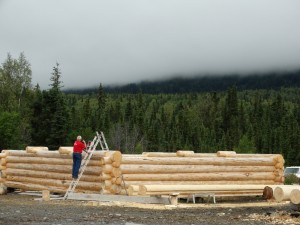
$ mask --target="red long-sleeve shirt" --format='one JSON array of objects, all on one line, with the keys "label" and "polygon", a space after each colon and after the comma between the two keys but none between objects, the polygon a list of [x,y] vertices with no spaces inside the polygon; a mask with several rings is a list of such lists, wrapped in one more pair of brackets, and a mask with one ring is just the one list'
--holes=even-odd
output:
[{"label": "red long-sleeve shirt", "polygon": [[73,150],[74,153],[82,153],[83,149],[87,148],[86,147],[86,145],[82,142],[78,140],[77,139],[74,143]]}]

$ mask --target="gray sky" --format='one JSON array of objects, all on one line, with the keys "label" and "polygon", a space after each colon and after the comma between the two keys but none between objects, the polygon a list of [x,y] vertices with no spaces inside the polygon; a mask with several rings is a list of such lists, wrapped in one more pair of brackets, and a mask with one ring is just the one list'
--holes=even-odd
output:
[{"label": "gray sky", "polygon": [[3,63],[9,51],[15,59],[23,52],[32,66],[33,74],[33,84],[39,83],[42,88],[49,88],[52,67],[59,61],[62,74],[62,79],[65,88],[94,86],[98,86],[100,82],[104,85],[113,84],[121,84],[146,80],[150,80],[182,74],[189,76],[196,74],[218,74],[240,72],[244,73],[300,69],[300,0],[84,0],[0,0],[0,62]]}]

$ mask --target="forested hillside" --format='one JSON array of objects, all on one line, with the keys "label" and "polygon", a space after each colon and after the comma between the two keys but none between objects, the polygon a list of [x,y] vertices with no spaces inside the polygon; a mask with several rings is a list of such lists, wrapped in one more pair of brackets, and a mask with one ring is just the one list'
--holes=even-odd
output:
[{"label": "forested hillside", "polygon": [[[138,83],[134,83],[118,86],[104,86],[105,91],[108,93],[137,93],[141,92],[145,93],[154,94],[169,93],[167,94],[186,93],[190,93],[194,92],[199,93],[211,92],[216,91],[216,92],[225,91],[231,86],[236,86],[239,91],[264,89],[271,90],[278,90],[284,87],[300,87],[300,70],[295,71],[289,71],[278,73],[267,73],[263,74],[239,75],[215,76],[208,76],[186,77],[184,78],[180,77],[157,81],[146,81]],[[87,94],[92,92],[96,92],[97,88],[84,88],[80,89],[66,89],[65,92],[68,93]]]},{"label": "forested hillside", "polygon": [[0,134],[1,140],[0,149],[23,149],[28,145],[38,145],[47,146],[51,149],[56,149],[60,146],[72,145],[75,137],[79,134],[87,140],[92,139],[96,130],[102,130],[105,134],[110,149],[119,149],[123,152],[132,153],[139,153],[143,151],[166,151],[171,152],[182,149],[198,152],[215,152],[219,150],[234,150],[241,153],[279,153],[284,155],[287,165],[300,165],[300,87],[251,90],[240,90],[239,85],[229,85],[225,91],[209,91],[205,92],[149,94],[141,91],[137,93],[107,93],[100,83],[96,92],[83,95],[66,93],[62,92],[61,73],[58,64],[53,67],[53,72],[49,76],[50,89],[41,91],[38,86],[31,88],[31,67],[22,53],[18,59],[8,58],[2,65],[0,69]]}]

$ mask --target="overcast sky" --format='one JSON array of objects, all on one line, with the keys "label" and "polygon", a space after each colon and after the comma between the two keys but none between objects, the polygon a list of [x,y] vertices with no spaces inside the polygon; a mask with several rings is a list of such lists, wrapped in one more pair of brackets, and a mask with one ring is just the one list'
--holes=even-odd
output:
[{"label": "overcast sky", "polygon": [[16,59],[22,51],[31,64],[33,73],[33,84],[39,83],[42,88],[49,88],[51,74],[53,66],[59,61],[62,74],[62,79],[65,88],[93,86],[115,84],[121,84],[146,80],[150,80],[182,74],[189,76],[196,74],[220,74],[292,70],[300,68],[300,0],[294,0],[80,0],[0,0],[0,62],[3,63],[9,52]]}]

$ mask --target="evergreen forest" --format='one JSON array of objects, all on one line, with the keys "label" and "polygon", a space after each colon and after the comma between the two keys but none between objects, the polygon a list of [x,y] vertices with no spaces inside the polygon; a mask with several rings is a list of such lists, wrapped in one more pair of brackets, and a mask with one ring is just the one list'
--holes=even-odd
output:
[{"label": "evergreen forest", "polygon": [[23,52],[15,59],[8,54],[7,59],[0,65],[0,150],[7,149],[23,149],[27,146],[46,146],[50,149],[57,150],[59,146],[72,146],[77,135],[83,136],[86,141],[91,140],[95,135],[95,131],[103,131],[110,149],[117,149],[125,153],[139,153],[147,151],[173,152],[179,150],[192,150],[196,152],[215,152],[219,150],[233,150],[239,153],[276,153],[283,154],[287,165],[300,165],[300,87],[283,85],[273,89],[260,87],[249,89],[244,89],[237,83],[226,87],[221,90],[216,89],[202,92],[192,91],[151,93],[141,89],[132,92],[126,91],[107,91],[99,80],[99,85],[95,91],[80,93],[63,92],[62,74],[58,63],[49,69],[49,89],[41,90],[39,86],[31,83],[32,69]]}]

